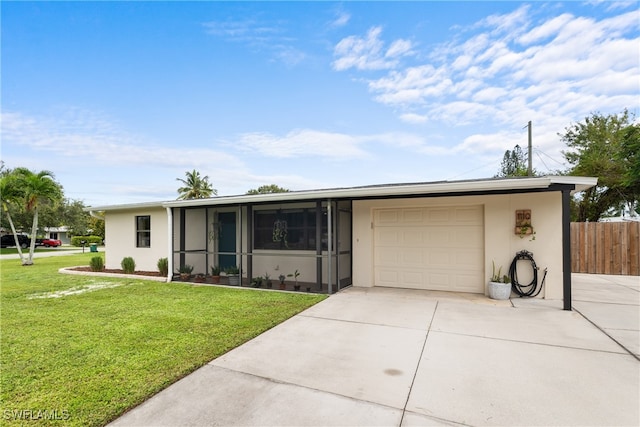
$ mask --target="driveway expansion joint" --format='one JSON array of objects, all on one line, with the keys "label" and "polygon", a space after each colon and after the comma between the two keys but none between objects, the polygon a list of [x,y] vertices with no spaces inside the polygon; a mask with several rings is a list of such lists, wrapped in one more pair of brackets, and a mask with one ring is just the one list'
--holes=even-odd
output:
[{"label": "driveway expansion joint", "polygon": [[259,375],[229,368],[222,366],[213,364],[215,359],[207,364],[212,367],[230,372],[261,379],[277,384],[281,384],[328,394],[329,395],[337,396],[358,402],[363,402],[394,410],[402,410],[402,408],[395,407],[371,400],[356,398],[352,396],[346,395],[308,386]]},{"label": "driveway expansion joint", "polygon": [[624,350],[624,351],[632,356],[639,361],[640,361],[640,357],[633,352],[620,342],[614,338],[604,329],[599,326],[578,310],[574,307],[573,310],[577,312],[581,316],[594,326]]},{"label": "driveway expansion joint", "polygon": [[402,417],[400,423],[400,427],[404,419],[405,413],[407,412],[407,408],[415,382],[420,365],[426,346],[429,335],[436,313],[438,309],[439,302],[437,300],[431,317],[431,318],[427,326],[423,344],[422,348],[419,355],[414,373],[409,389],[405,403],[403,408]]},{"label": "driveway expansion joint", "polygon": [[387,327],[400,329],[413,330],[423,331],[425,328],[415,328],[404,326],[388,324],[361,321],[345,319],[339,319],[327,317],[312,315],[304,314],[304,312],[297,315],[300,317],[310,318],[314,319],[325,320],[335,322],[341,322],[355,324],[377,326]]},{"label": "driveway expansion joint", "polygon": [[[625,353],[630,352],[625,348],[624,352],[622,351],[618,352],[614,351],[595,349],[591,348],[577,347],[558,344],[546,343],[530,341],[526,341],[506,338],[495,337],[454,332],[439,330],[434,330],[433,332],[441,333],[451,335],[471,337],[481,339],[485,339],[498,341],[509,342],[531,345],[577,350],[591,352],[621,355],[625,355]],[[624,348],[620,343],[619,345]]]}]

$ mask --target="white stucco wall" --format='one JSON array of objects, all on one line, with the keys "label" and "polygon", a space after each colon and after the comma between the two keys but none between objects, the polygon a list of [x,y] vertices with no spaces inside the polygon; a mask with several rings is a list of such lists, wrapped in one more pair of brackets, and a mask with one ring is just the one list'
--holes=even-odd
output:
[{"label": "white stucco wall", "polygon": [[[549,268],[545,287],[539,296],[551,299],[562,299],[562,209],[560,192],[537,193],[508,195],[448,197],[384,200],[353,201],[353,286],[370,287],[374,285],[374,246],[372,224],[374,210],[382,208],[479,205],[484,206],[485,268],[484,276],[487,282],[491,275],[493,260],[506,273],[516,253],[524,249],[532,252],[536,263],[540,268],[538,281],[542,281],[543,269]],[[532,213],[532,224],[536,233],[533,241],[530,236],[522,238],[515,234],[515,210],[530,209]],[[519,278],[520,283],[528,283],[531,277],[529,265],[521,263]]]},{"label": "white stucco wall", "polygon": [[[160,258],[168,257],[168,249],[167,214],[165,208],[148,208],[137,210],[115,211],[106,211],[105,216],[105,268],[119,269],[123,258],[129,256],[136,261],[136,270],[143,271],[157,271],[157,263]],[[149,215],[151,223],[151,239],[149,248],[136,248],[136,216]]]}]

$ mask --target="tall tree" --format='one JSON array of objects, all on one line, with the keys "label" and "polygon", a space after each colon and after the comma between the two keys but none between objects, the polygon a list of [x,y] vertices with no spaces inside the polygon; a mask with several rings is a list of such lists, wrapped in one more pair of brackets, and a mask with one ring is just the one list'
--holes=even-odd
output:
[{"label": "tall tree", "polygon": [[640,124],[636,123],[626,128],[623,133],[620,152],[618,158],[619,161],[625,164],[623,175],[623,185],[628,189],[630,193],[635,194],[635,206],[630,206],[630,210],[635,210],[636,213],[640,214],[640,203],[637,202],[640,194]]},{"label": "tall tree", "polygon": [[[513,150],[506,150],[503,157],[500,170],[495,177],[511,177],[528,176],[528,161],[524,153],[519,145],[516,145]],[[534,170],[533,175],[537,175]]]},{"label": "tall tree", "polygon": [[11,171],[3,169],[0,178],[0,194],[2,205],[3,216],[6,216],[10,225],[16,244],[17,250],[22,263],[26,261],[20,245],[18,242],[17,232],[11,215],[11,206],[19,203],[23,197],[23,192],[21,187],[18,182],[17,175]]},{"label": "tall tree", "polygon": [[23,202],[27,211],[32,212],[33,218],[31,237],[31,242],[28,259],[23,260],[23,265],[32,265],[38,226],[38,215],[40,207],[49,203],[58,202],[62,197],[62,188],[54,179],[54,173],[45,170],[37,173],[35,173],[25,168],[18,168],[15,171],[18,182],[22,189]]},{"label": "tall tree", "polygon": [[217,190],[213,188],[208,176],[201,177],[200,173],[194,169],[192,172],[185,172],[186,178],[184,179],[178,178],[176,179],[185,185],[177,189],[179,195],[178,200],[196,199],[207,198],[217,195]]},{"label": "tall tree", "polygon": [[[627,110],[619,114],[603,115],[599,113],[593,113],[582,121],[565,128],[564,134],[558,134],[570,150],[562,152],[571,167],[569,174],[576,176],[593,176],[598,178],[598,184],[582,193],[576,201],[577,211],[573,217],[578,221],[598,221],[604,213],[611,209],[619,209],[621,205],[637,206],[640,195],[640,186],[630,171],[637,169],[638,132],[637,125],[632,124],[633,119]],[[625,152],[633,155],[627,156]]]},{"label": "tall tree", "polygon": [[247,191],[247,195],[265,194],[274,193],[280,193],[289,192],[290,190],[277,186],[279,185],[273,184],[269,184],[271,185],[265,185],[261,186],[256,189],[252,189]]}]

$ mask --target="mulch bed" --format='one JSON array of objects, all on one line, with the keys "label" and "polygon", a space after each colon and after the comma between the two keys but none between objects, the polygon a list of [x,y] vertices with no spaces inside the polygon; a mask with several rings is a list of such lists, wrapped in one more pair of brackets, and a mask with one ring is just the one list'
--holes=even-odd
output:
[{"label": "mulch bed", "polygon": [[[128,273],[130,274],[144,276],[161,277],[165,277],[160,275],[160,273],[156,271],[136,271],[133,273]],[[104,269],[100,272],[106,273],[123,274],[127,274],[121,269]],[[68,269],[70,270],[90,272],[93,272],[90,267],[76,267]]]}]

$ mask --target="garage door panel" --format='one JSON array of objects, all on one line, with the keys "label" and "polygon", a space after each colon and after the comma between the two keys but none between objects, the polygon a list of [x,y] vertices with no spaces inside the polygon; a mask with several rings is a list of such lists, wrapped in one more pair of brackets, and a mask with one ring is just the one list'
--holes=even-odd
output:
[{"label": "garage door panel", "polygon": [[480,280],[477,271],[476,274],[456,274],[455,281],[454,290],[460,292],[464,292],[477,293],[478,288],[484,289],[484,282],[481,278]]},{"label": "garage door panel", "polygon": [[374,216],[374,278],[376,286],[381,286],[439,290],[484,293],[484,223],[482,206],[403,208],[375,211]]},{"label": "garage door panel", "polygon": [[401,212],[396,210],[382,210],[376,212],[375,221],[378,226],[392,225],[396,225],[400,222],[399,220]]},{"label": "garage door panel", "polygon": [[403,209],[401,217],[403,224],[422,224],[424,220],[423,215],[424,213],[422,209]]},{"label": "garage door panel", "polygon": [[447,268],[451,267],[453,263],[453,259],[452,255],[448,252],[442,251],[430,251],[427,253],[426,262],[422,265],[428,265],[432,268]]},{"label": "garage door panel", "polygon": [[462,247],[475,248],[483,246],[484,242],[483,227],[454,227],[456,228],[451,230],[452,238],[452,244],[457,247]]},{"label": "garage door panel", "polygon": [[426,213],[425,217],[429,224],[445,224],[449,223],[450,219],[450,208],[431,208],[429,209],[425,209]]},{"label": "garage door panel", "polygon": [[454,215],[454,221],[456,224],[477,225],[483,225],[482,207],[478,206],[471,206],[467,207],[457,207],[453,209]]},{"label": "garage door panel", "polygon": [[482,252],[477,250],[462,250],[455,253],[455,259],[454,263],[458,268],[463,269],[472,269],[477,270],[478,266],[482,264],[483,258]]}]

